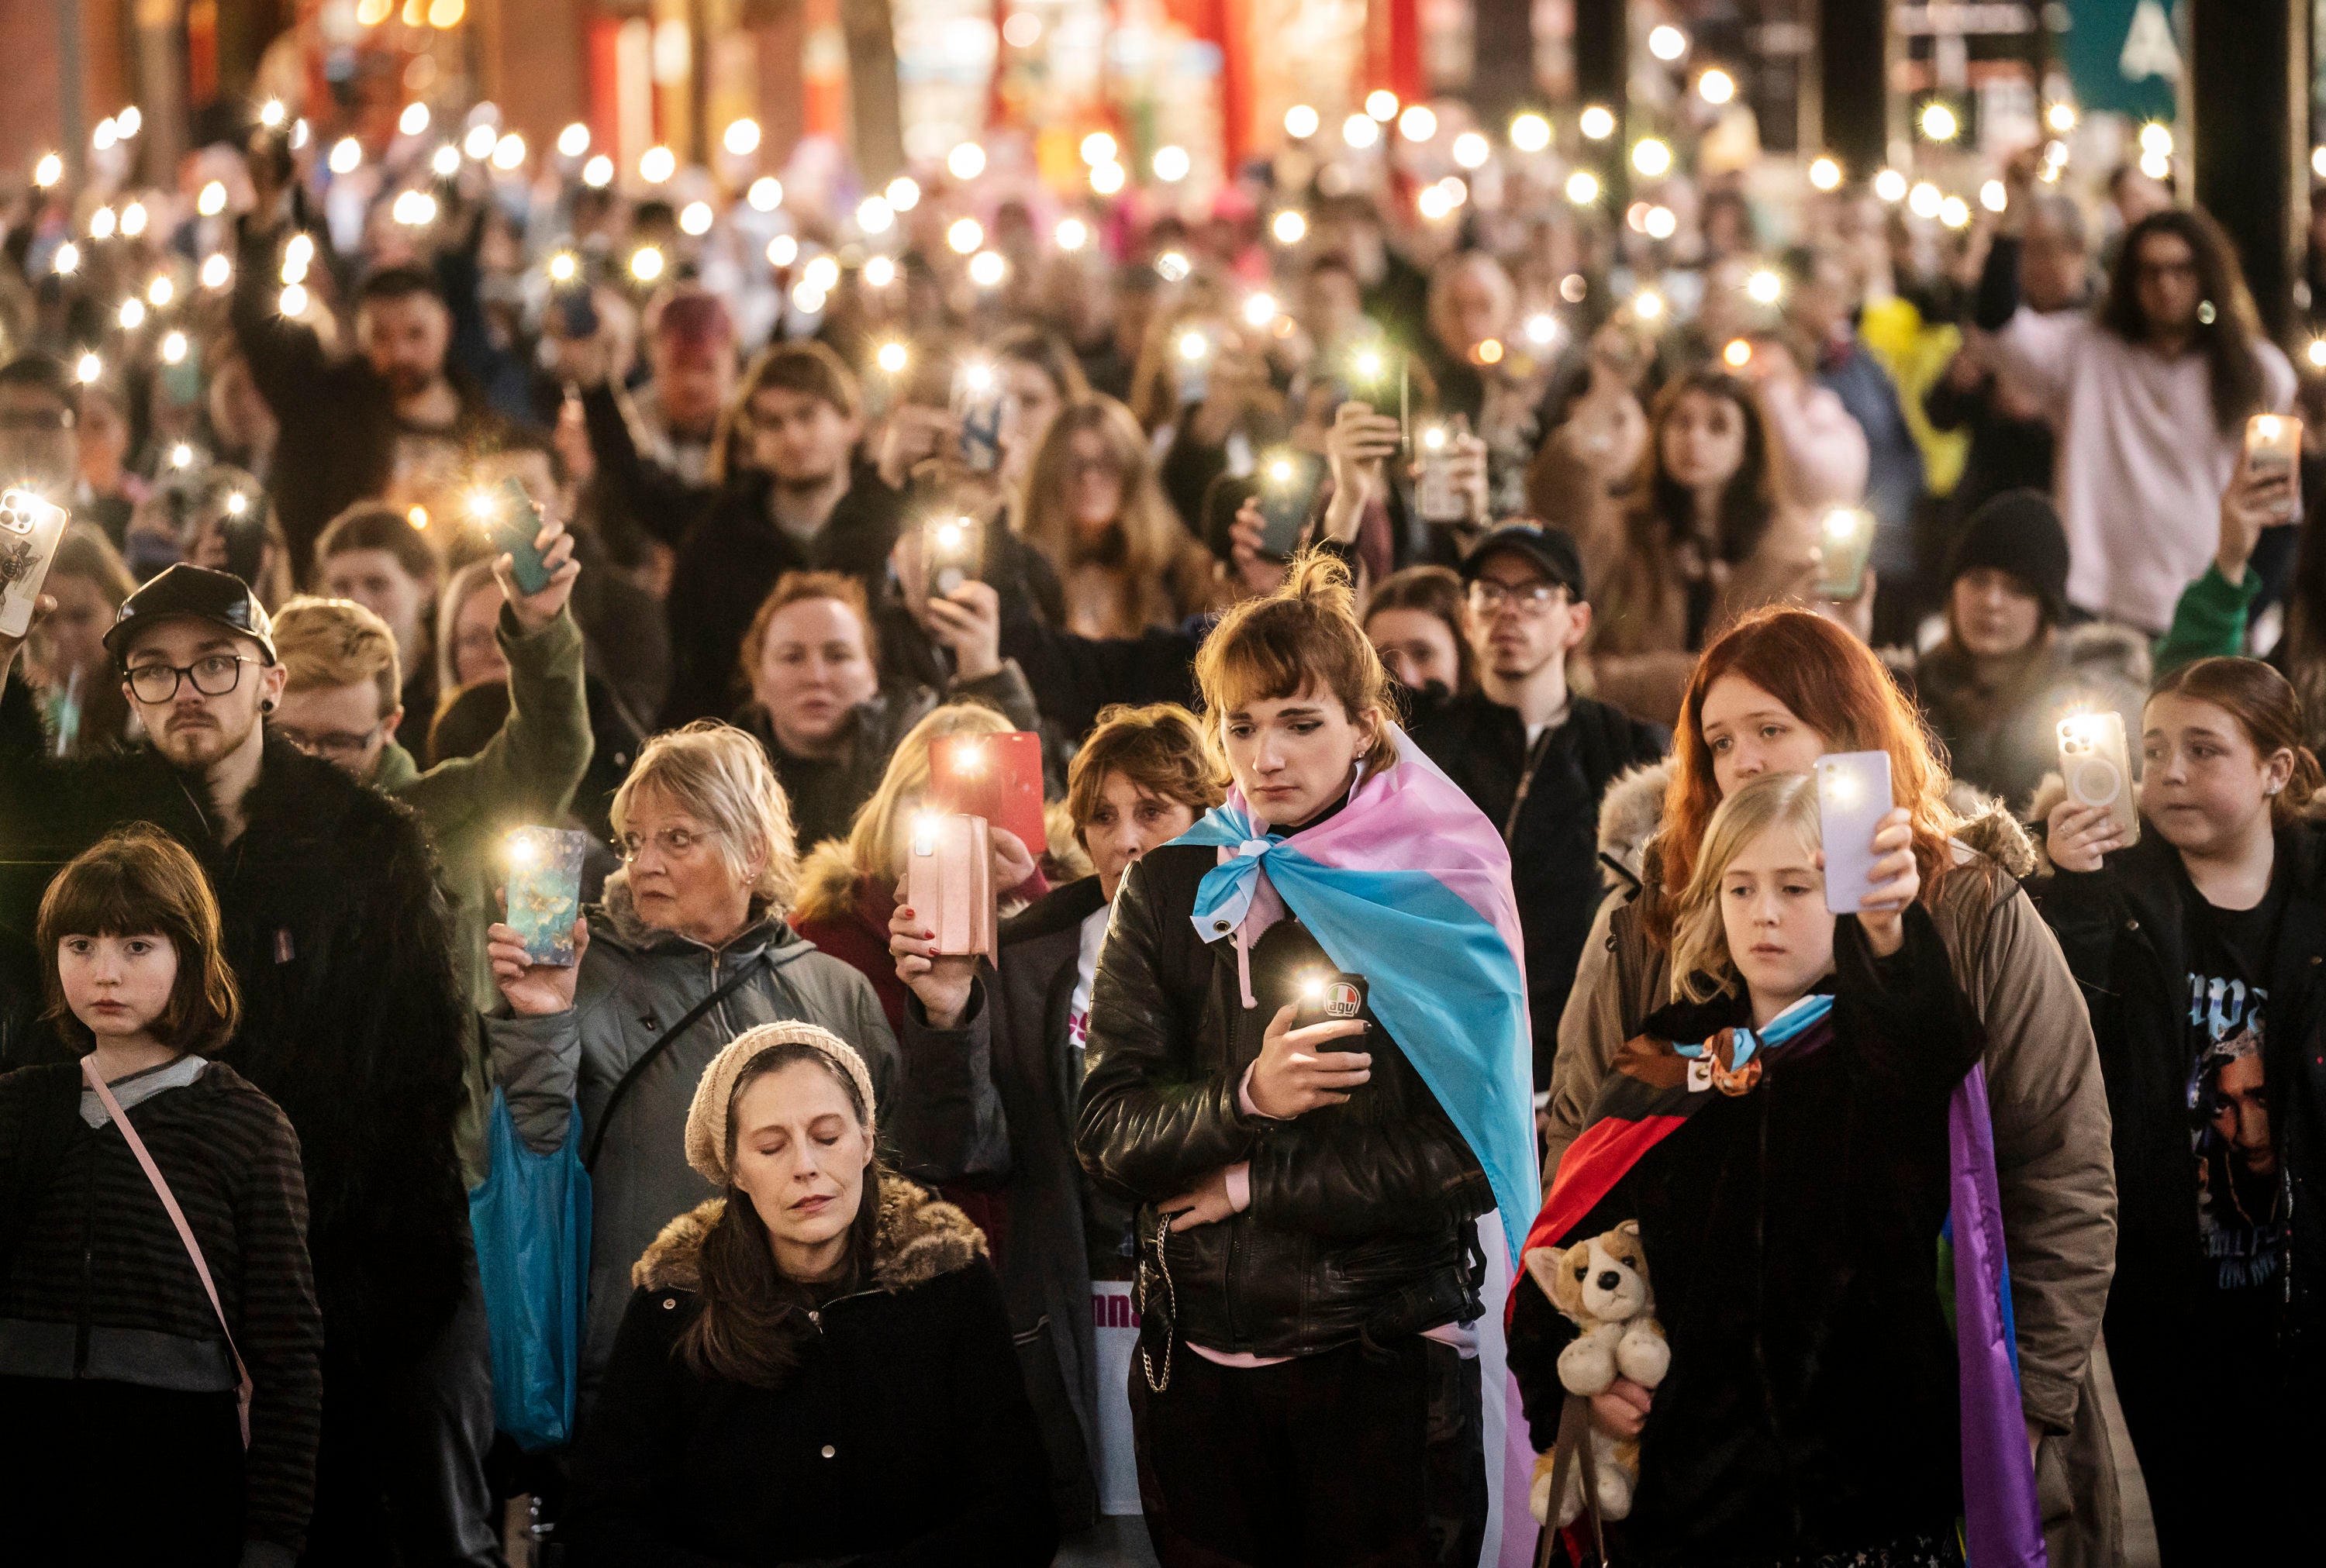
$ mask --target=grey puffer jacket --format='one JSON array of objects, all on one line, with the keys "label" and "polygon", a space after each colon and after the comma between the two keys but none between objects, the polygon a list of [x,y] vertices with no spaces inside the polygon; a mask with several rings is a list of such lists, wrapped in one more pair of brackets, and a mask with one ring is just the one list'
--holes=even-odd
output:
[{"label": "grey puffer jacket", "polygon": [[746,1029],[795,1018],[822,1025],[860,1050],[871,1072],[876,1097],[885,1102],[896,1073],[897,1046],[874,993],[862,974],[795,933],[777,913],[767,912],[719,950],[642,923],[631,903],[625,872],[608,881],[603,905],[589,910],[591,942],[581,965],[573,1007],[552,1015],[485,1018],[494,1079],[504,1090],[516,1129],[532,1149],[548,1153],[562,1145],[578,1105],[585,1155],[617,1083],[666,1031],[743,966],[769,960],[672,1044],[639,1077],[615,1112],[592,1173],[589,1315],[582,1359],[582,1400],[592,1401],[629,1298],[629,1269],[669,1221],[718,1193],[684,1162],[684,1122],[701,1074],[719,1051]]}]

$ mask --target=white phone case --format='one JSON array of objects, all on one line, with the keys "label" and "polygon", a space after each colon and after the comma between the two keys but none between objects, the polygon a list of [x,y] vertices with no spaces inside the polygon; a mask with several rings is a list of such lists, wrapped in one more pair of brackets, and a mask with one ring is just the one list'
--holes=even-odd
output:
[{"label": "white phone case", "polygon": [[1884,750],[1828,755],[1819,759],[1815,771],[1820,817],[1821,847],[1825,861],[1825,900],[1828,910],[1836,914],[1858,913],[1870,885],[1869,871],[1875,858],[1871,843],[1881,819],[1893,808],[1889,755]]},{"label": "white phone case", "polygon": [[2138,807],[2124,718],[2119,712],[2107,711],[2073,715],[2060,721],[2057,729],[2059,765],[2067,794],[2079,806],[2107,806],[2111,824],[2122,834],[2126,846],[2137,841],[2139,830]]},{"label": "white phone case", "polygon": [[0,495],[0,636],[21,638],[27,633],[38,597],[70,515],[66,509],[27,489],[11,488]]}]

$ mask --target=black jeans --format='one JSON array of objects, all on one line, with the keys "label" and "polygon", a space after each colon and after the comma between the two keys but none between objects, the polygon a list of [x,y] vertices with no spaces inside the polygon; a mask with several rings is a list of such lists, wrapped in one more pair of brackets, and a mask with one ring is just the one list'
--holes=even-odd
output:
[{"label": "black jeans", "polygon": [[1168,1388],[1155,1394],[1134,1359],[1130,1397],[1145,1519],[1163,1568],[1466,1568],[1479,1559],[1488,1508],[1479,1363],[1416,1334],[1382,1350],[1349,1346],[1266,1368],[1226,1369],[1198,1356],[1183,1342],[1173,1346]]}]

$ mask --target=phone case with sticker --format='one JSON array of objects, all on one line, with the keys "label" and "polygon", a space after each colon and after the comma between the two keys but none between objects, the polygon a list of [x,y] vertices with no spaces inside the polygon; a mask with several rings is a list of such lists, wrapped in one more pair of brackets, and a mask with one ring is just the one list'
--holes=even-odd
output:
[{"label": "phone case with sticker", "polygon": [[20,638],[28,633],[33,614],[70,515],[66,510],[29,489],[12,487],[0,494],[0,635]]}]

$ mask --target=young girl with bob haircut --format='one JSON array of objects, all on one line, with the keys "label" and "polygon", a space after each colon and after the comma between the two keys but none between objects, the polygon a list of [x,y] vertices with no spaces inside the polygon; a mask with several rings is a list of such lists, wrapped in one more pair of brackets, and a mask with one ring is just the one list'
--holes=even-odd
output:
[{"label": "young girl with bob haircut", "polygon": [[[2118,1526],[2104,1424],[2088,1374],[2115,1253],[2115,1187],[2108,1152],[2107,1104],[2085,1007],[2055,940],[2016,882],[2034,866],[2026,835],[2000,806],[1966,821],[1945,805],[1946,773],[1921,721],[1871,651],[1836,623],[1807,611],[1774,606],[1745,617],[1706,649],[1689,679],[1675,734],[1675,755],[1656,832],[1647,846],[1642,889],[1611,897],[1595,922],[1562,1021],[1549,1101],[1547,1169],[1553,1170],[1577,1133],[1616,1053],[1672,995],[1671,944],[1678,901],[1690,881],[1711,816],[1726,795],[1764,774],[1810,771],[1823,754],[1876,749],[1888,754],[1895,805],[1873,840],[1877,879],[1897,876],[1911,858],[1919,891],[1980,1024],[2014,1303],[2021,1397],[2028,1437],[2070,1436],[2039,1457],[2047,1517],[2067,1522],[2050,1543],[2054,1554],[2113,1550]],[[1602,1424],[1632,1436],[1638,1422],[1603,1408]],[[1638,1412],[1649,1407],[1646,1390],[1617,1386]]]},{"label": "young girl with bob haircut", "polygon": [[1493,828],[1396,727],[1387,673],[1356,620],[1345,567],[1329,557],[1296,560],[1280,590],[1233,609],[1202,647],[1195,667],[1230,794],[1178,840],[1146,852],[1125,872],[1094,978],[1076,1146],[1100,1189],[1135,1204],[1142,1335],[1130,1382],[1144,1513],[1161,1563],[1475,1563],[1487,1512],[1475,1324],[1485,1268],[1473,1221],[1497,1202],[1512,1217],[1535,1209],[1525,1003],[1507,853]]},{"label": "young girl with bob haircut", "polygon": [[2052,874],[2036,888],[2089,1005],[2112,1112],[2121,1229],[2106,1330],[2126,1421],[2152,1492],[2162,1562],[2172,1565],[2265,1558],[2310,1528],[2304,1508],[2326,1455],[2318,1411],[2326,1391],[2320,1345],[2326,1304],[2314,1277],[2326,1255],[2314,1215],[2326,1123],[2319,956],[2326,951],[2326,830],[2320,825],[2321,766],[2303,743],[2305,713],[2287,679],[2260,661],[2220,656],[2175,670],[2149,696],[2142,719],[2139,840],[2126,847],[2100,808],[2078,807],[2053,778],[2039,794]]},{"label": "young girl with bob haircut", "polygon": [[116,831],[71,862],[48,887],[36,917],[49,1021],[80,1059],[0,1075],[0,1531],[23,1560],[233,1564],[292,1562],[305,1546],[320,1426],[321,1324],[306,1249],[307,1201],[296,1137],[279,1108],[216,1056],[235,1036],[241,1015],[237,985],[221,951],[219,906],[193,856],[159,830],[141,824]]},{"label": "young girl with bob haircut", "polygon": [[1950,1206],[1949,1098],[1978,1058],[1978,1036],[1908,857],[1867,895],[1863,912],[1837,918],[1826,907],[1817,786],[1807,774],[1759,776],[1720,803],[1674,907],[1673,1002],[1649,1016],[1606,1079],[1593,1123],[1562,1164],[1529,1244],[1514,1301],[1511,1355],[1539,1450],[1551,1451],[1567,1398],[1556,1364],[1577,1328],[1553,1307],[1559,1248],[1633,1223],[1671,1359],[1640,1440],[1637,1490],[1613,1554],[1645,1563],[1846,1562],[1879,1567],[1961,1563],[1953,1525],[1963,1498],[1956,1355],[1933,1280],[1932,1248]]}]

